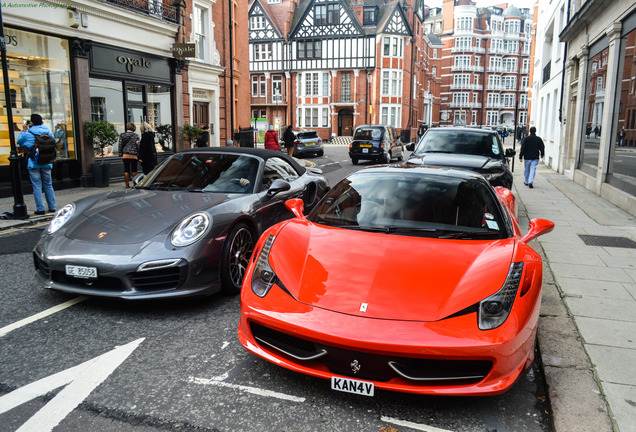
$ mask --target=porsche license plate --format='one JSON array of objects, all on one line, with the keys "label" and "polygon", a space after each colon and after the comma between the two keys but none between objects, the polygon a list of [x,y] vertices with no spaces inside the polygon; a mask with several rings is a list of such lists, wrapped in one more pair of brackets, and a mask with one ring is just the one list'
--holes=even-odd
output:
[{"label": "porsche license plate", "polygon": [[93,267],[80,266],[70,265],[65,265],[66,275],[79,278],[84,278],[88,279],[93,278],[97,278],[97,268]]},{"label": "porsche license plate", "polygon": [[315,142],[309,142],[305,143],[306,146],[310,146],[315,145]]},{"label": "porsche license plate", "polygon": [[368,396],[374,396],[374,384],[370,382],[363,381],[340,377],[331,377],[331,386],[332,390],[334,390],[351,393]]}]

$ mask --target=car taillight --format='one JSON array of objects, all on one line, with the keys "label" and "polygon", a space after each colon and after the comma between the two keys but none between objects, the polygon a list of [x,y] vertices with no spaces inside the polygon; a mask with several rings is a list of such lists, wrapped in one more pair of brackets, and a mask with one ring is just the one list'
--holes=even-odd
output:
[{"label": "car taillight", "polygon": [[299,140],[295,140],[294,144],[297,145],[301,143],[301,141]]},{"label": "car taillight", "polygon": [[384,148],[384,144],[381,142],[379,145],[380,150],[382,150],[383,152]]},{"label": "car taillight", "polygon": [[320,138],[319,137],[317,143],[321,143],[323,140]]},{"label": "car taillight", "polygon": [[349,151],[352,151],[353,146],[351,142],[349,146]]}]

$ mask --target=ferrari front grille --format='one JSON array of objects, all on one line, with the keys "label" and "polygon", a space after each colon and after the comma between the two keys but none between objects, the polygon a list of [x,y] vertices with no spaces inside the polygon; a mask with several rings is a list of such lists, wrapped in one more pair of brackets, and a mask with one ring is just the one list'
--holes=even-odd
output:
[{"label": "ferrari front grille", "polygon": [[[401,357],[390,353],[380,354],[352,350],[316,343],[269,328],[258,324],[252,323],[250,327],[253,335],[262,348],[266,350],[284,354],[300,364],[320,363],[329,369],[333,373],[354,378],[378,381],[387,381],[398,378],[426,385],[445,385],[472,384],[480,381],[491,371],[493,364],[488,360],[459,360]],[[361,367],[351,368],[354,363]]]}]

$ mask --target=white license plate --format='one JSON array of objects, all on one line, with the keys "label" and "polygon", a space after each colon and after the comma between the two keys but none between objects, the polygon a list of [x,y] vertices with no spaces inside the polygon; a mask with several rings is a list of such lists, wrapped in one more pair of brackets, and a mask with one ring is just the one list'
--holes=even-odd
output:
[{"label": "white license plate", "polygon": [[97,272],[97,268],[93,267],[78,266],[70,265],[65,265],[66,275],[79,278],[98,278]]},{"label": "white license plate", "polygon": [[369,151],[369,149],[367,148],[363,148],[362,151],[364,153],[368,153]]},{"label": "white license plate", "polygon": [[368,396],[374,396],[374,384],[370,382],[363,381],[340,377],[331,377],[331,389],[334,390],[351,393]]}]

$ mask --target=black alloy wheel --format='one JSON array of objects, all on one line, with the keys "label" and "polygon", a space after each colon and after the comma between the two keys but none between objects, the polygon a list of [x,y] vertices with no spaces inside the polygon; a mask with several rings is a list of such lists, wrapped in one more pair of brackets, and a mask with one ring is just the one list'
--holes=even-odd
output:
[{"label": "black alloy wheel", "polygon": [[227,294],[232,295],[240,293],[243,280],[250,259],[254,249],[254,235],[248,226],[242,222],[233,227],[227,237],[223,247],[221,273],[222,291]]}]

